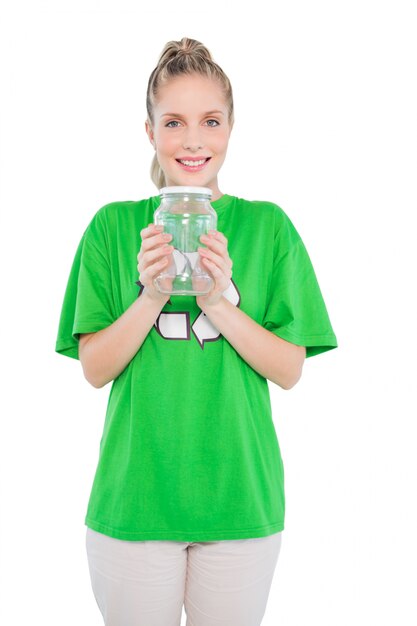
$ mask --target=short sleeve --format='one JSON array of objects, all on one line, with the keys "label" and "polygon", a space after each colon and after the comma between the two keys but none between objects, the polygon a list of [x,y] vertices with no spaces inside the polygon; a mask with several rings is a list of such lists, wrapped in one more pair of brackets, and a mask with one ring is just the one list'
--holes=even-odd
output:
[{"label": "short sleeve", "polygon": [[292,343],[306,347],[306,357],[310,357],[338,347],[337,340],[332,327],[323,297],[310,257],[302,240],[288,216],[280,208],[279,222],[274,241],[274,249],[273,266],[267,305],[262,326],[276,335]]},{"label": "short sleeve", "polygon": [[112,324],[116,319],[112,290],[111,270],[106,239],[105,225],[100,215],[96,215],[84,233],[76,252],[66,287],[60,318],[55,350],[60,354],[73,358],[78,359],[79,334],[98,331]]}]

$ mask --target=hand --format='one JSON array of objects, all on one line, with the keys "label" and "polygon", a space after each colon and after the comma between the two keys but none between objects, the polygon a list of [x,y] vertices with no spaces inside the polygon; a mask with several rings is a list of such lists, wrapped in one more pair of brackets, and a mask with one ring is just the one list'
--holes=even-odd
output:
[{"label": "hand", "polygon": [[[146,228],[142,229],[140,233],[142,240],[141,248],[137,256],[139,277],[140,282],[144,285],[144,290],[152,299],[166,303],[169,299],[171,295],[160,292],[155,286],[153,280],[157,276],[163,271],[167,271],[168,267],[173,263],[173,246],[168,243],[173,239],[171,234],[167,239],[163,231],[163,227],[159,228],[155,224],[151,223]],[[174,276],[167,275],[162,282],[164,288],[169,291],[172,290],[172,285]]]},{"label": "hand", "polygon": [[196,297],[197,305],[210,305],[217,304],[220,300],[224,291],[230,286],[231,282],[232,270],[233,262],[229,256],[227,248],[228,241],[224,234],[218,231],[209,231],[209,235],[202,235],[199,240],[208,248],[197,248],[201,258],[201,265],[207,272],[212,277],[214,285],[209,293],[205,295],[200,295]]}]

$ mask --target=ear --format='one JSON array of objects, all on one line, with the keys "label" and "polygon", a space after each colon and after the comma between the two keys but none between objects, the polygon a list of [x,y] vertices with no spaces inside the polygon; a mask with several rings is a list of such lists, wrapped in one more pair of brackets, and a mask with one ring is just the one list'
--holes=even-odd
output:
[{"label": "ear", "polygon": [[151,143],[155,148],[154,135],[154,134],[151,126],[148,121],[149,120],[145,120],[145,129]]}]

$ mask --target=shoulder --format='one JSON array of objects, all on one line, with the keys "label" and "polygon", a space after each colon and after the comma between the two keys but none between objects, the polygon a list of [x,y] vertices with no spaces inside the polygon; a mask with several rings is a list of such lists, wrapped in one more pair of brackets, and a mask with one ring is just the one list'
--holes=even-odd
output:
[{"label": "shoulder", "polygon": [[291,219],[286,211],[278,204],[272,201],[266,200],[250,200],[241,198],[237,198],[238,203],[239,202],[242,209],[252,212],[254,217],[265,219],[270,221],[271,227],[274,231],[275,237],[280,236],[291,236],[295,239],[301,238],[300,237]]},{"label": "shoulder", "polygon": [[99,208],[93,216],[86,230],[89,235],[93,237],[96,235],[99,236],[117,229],[120,224],[129,222],[129,218],[133,219],[135,215],[139,214],[146,210],[149,206],[153,206],[154,196],[139,200],[132,200],[114,201],[107,203]]},{"label": "shoulder", "polygon": [[93,217],[92,222],[96,222],[103,223],[107,221],[110,221],[120,216],[128,215],[128,214],[146,204],[152,199],[150,198],[136,201],[131,200],[119,201],[114,201],[107,203],[100,208],[98,210]]},{"label": "shoulder", "polygon": [[261,213],[264,215],[278,219],[284,220],[288,216],[283,209],[277,204],[271,201],[265,200],[253,200],[237,197],[235,197],[236,200],[240,205],[243,208]]}]

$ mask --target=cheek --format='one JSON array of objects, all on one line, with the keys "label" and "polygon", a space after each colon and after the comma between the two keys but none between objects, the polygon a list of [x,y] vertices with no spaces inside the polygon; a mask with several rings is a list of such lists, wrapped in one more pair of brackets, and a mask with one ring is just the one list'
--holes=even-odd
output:
[{"label": "cheek", "polygon": [[223,152],[227,149],[228,143],[228,137],[229,137],[227,132],[221,132],[223,133],[218,133],[216,137],[214,139],[212,145],[216,148],[218,152]]},{"label": "cheek", "polygon": [[161,131],[158,136],[156,140],[159,147],[160,152],[168,155],[175,149],[178,144],[178,140],[173,133],[168,133]]}]

